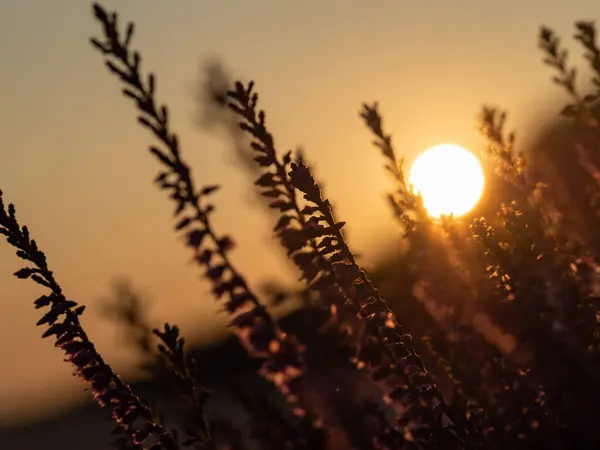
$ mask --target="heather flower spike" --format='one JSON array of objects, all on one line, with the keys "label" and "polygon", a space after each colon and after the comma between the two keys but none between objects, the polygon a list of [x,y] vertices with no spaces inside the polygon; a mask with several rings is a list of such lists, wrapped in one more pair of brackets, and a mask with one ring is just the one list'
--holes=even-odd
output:
[{"label": "heather flower spike", "polygon": [[[333,263],[337,256],[332,254],[335,250],[330,247],[335,239],[328,237],[322,238],[321,227],[317,221],[309,217],[318,210],[313,206],[302,206],[298,197],[298,191],[290,177],[290,170],[294,163],[303,160],[300,155],[292,156],[292,152],[287,152],[280,156],[276,149],[274,139],[266,127],[266,113],[258,108],[258,94],[253,91],[254,84],[250,82],[245,87],[241,82],[237,82],[234,89],[227,93],[230,109],[236,113],[241,120],[240,129],[250,134],[253,138],[250,145],[257,155],[254,160],[262,171],[255,183],[259,188],[263,197],[268,201],[269,207],[279,211],[280,215],[274,230],[290,258],[302,273],[302,279],[306,284],[308,292],[314,294],[314,302],[330,314],[329,329],[334,329],[346,349],[351,351],[358,369],[365,369],[364,365],[359,364],[355,357],[359,350],[356,343],[365,339],[364,328],[358,319],[363,317],[358,305],[354,304],[337,280]],[[400,429],[381,420],[381,412],[376,412],[372,404],[367,413],[374,424],[372,431],[372,440],[383,448],[390,449],[396,448],[405,442],[404,434]],[[341,229],[344,224],[337,224],[336,229]],[[337,258],[344,254],[340,253]]]},{"label": "heather flower spike", "polygon": [[213,446],[213,431],[205,420],[205,405],[211,392],[197,385],[196,360],[187,355],[184,350],[185,340],[181,335],[178,327],[165,323],[162,330],[154,329],[153,333],[161,342],[158,346],[158,350],[170,368],[177,381],[176,387],[185,400],[189,402],[191,411],[190,415],[195,428],[193,433],[189,433],[185,446],[196,445],[203,449]]},{"label": "heather flower spike", "polygon": [[47,326],[42,338],[55,337],[55,346],[62,349],[66,356],[66,360],[75,366],[75,374],[88,383],[95,400],[102,406],[108,406],[112,411],[112,417],[125,431],[133,443],[142,445],[142,449],[154,449],[175,450],[179,448],[173,437],[155,420],[151,411],[112,370],[110,366],[106,364],[81,326],[79,319],[85,307],[65,298],[61,288],[48,266],[45,254],[39,249],[35,240],[31,239],[28,228],[19,224],[13,204],[5,205],[0,190],[0,233],[6,237],[7,242],[17,249],[16,255],[32,265],[16,271],[15,276],[21,279],[29,278],[48,289],[50,293],[39,297],[35,302],[36,309],[47,307],[51,309],[38,321],[37,326]]},{"label": "heather flower spike", "polygon": [[[337,222],[332,213],[329,202],[322,197],[320,189],[306,165],[301,162],[291,164],[290,175],[291,182],[304,195],[304,199],[317,209],[306,214],[319,226],[319,236],[324,238],[322,249],[332,263],[338,282],[353,301],[360,306],[360,312],[366,323],[366,328],[371,337],[370,345],[363,347],[362,361],[379,366],[373,375],[374,379],[384,379],[389,377],[398,380],[390,394],[391,399],[400,403],[406,411],[399,423],[404,427],[421,429],[418,436],[416,430],[411,433],[410,440],[419,440],[419,436],[429,441],[431,433],[439,439],[446,440],[450,430],[462,439],[467,437],[474,445],[478,445],[476,437],[477,432],[465,421],[453,416],[451,412],[446,406],[442,394],[431,381],[422,361],[411,343],[412,337],[403,330],[396,320],[395,316],[363,270],[356,262],[341,232],[343,223]],[[443,414],[451,417],[456,426],[451,428],[443,424]],[[462,445],[459,440],[457,449]]]},{"label": "heather flower spike", "polygon": [[[150,150],[166,168],[157,175],[156,181],[160,188],[170,192],[170,196],[176,203],[175,215],[178,219],[177,229],[184,233],[187,246],[194,252],[195,260],[205,268],[205,275],[213,286],[213,290],[217,298],[225,297],[224,308],[233,317],[230,323],[235,330],[241,342],[251,355],[265,361],[260,371],[265,378],[274,383],[291,404],[301,401],[296,390],[304,372],[303,348],[294,338],[284,333],[232,263],[229,256],[234,242],[228,237],[218,235],[212,226],[211,215],[214,211],[214,205],[208,202],[209,197],[219,186],[207,186],[200,189],[196,188],[189,168],[181,156],[178,137],[170,129],[166,106],[158,106],[154,97],[155,79],[151,74],[144,83],[140,70],[141,56],[128,48],[131,32],[126,39],[121,38],[117,26],[116,14],[109,14],[96,3],[94,9],[96,17],[103,26],[105,43],[93,38],[92,44],[105,55],[107,67],[127,86],[123,91],[126,96],[134,100],[140,113],[138,121],[152,132],[164,148],[151,146]],[[305,418],[309,412],[298,404],[294,410],[299,417]]]}]

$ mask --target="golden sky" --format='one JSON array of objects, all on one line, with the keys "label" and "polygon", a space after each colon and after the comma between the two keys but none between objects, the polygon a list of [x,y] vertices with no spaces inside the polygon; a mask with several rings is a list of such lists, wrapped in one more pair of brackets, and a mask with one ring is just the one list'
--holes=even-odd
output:
[{"label": "golden sky", "polygon": [[[381,245],[397,231],[381,196],[389,186],[381,169],[381,161],[357,115],[361,102],[378,100],[388,128],[409,161],[428,146],[450,141],[477,151],[480,142],[472,124],[483,101],[505,107],[523,132],[536,130],[531,118],[546,111],[544,105],[557,96],[535,43],[539,24],[548,24],[570,40],[573,20],[598,18],[600,10],[595,0],[515,0],[511,1],[439,0],[289,0],[115,0],[103,2],[109,7],[118,6],[122,19],[134,19],[138,28],[134,42],[144,55],[144,66],[157,73],[159,97],[170,105],[174,124],[182,139],[183,154],[192,164],[199,184],[222,183],[215,220],[220,230],[231,232],[240,246],[234,257],[237,264],[255,283],[271,276],[285,277],[276,261],[277,252],[264,246],[269,237],[268,222],[246,205],[250,184],[241,172],[232,167],[225,143],[200,132],[194,124],[194,88],[201,59],[219,54],[238,77],[255,79],[271,127],[282,151],[302,144],[341,219],[348,222],[349,239],[356,250],[372,260]],[[118,82],[104,69],[100,55],[88,45],[88,37],[99,34],[87,0],[5,0],[0,3],[0,149],[0,186],[49,258],[50,265],[69,296],[89,306],[83,322],[100,350],[117,369],[126,372],[132,361],[119,344],[116,330],[100,317],[100,299],[110,294],[110,281],[123,274],[155,300],[151,317],[180,324],[187,336],[209,336],[223,324],[195,266],[187,264],[190,255],[172,231],[172,203],[151,183],[159,166],[146,150],[151,139],[135,122],[134,107],[120,95]],[[11,277],[19,266],[11,248],[6,244],[0,245],[0,407],[0,423],[19,420],[32,412],[49,411],[57,398],[80,395],[83,386],[70,376],[71,370],[50,342],[39,339],[42,331],[34,326],[39,317],[31,302],[42,292],[35,285]]]}]

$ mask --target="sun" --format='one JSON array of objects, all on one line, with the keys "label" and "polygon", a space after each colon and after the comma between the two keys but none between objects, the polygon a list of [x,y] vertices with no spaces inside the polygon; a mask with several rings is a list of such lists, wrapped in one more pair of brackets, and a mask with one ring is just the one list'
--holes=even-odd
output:
[{"label": "sun", "polygon": [[483,192],[484,186],[484,174],[481,164],[475,155],[460,146],[451,144],[446,144],[433,147],[421,154],[415,161],[411,168],[409,175],[409,182],[416,192],[420,192],[426,209],[430,216],[435,217],[452,214],[456,217],[469,212],[478,202]]}]

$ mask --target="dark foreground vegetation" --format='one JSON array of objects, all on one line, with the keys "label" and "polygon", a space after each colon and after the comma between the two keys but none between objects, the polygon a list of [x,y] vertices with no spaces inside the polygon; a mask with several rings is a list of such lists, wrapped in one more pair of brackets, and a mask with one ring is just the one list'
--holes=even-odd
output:
[{"label": "dark foreground vegetation", "polygon": [[[593,23],[577,22],[575,39],[579,42],[592,75],[592,92],[581,93],[576,86],[576,74],[558,37],[548,28],[540,29],[539,46],[557,84],[568,93],[570,102],[562,111],[570,142],[564,159],[572,162],[569,176],[561,177],[561,165],[545,160],[531,161],[517,148],[515,136],[505,129],[505,113],[484,107],[478,124],[487,141],[490,186],[496,186],[485,206],[464,217],[432,219],[406,181],[403,160],[386,131],[377,104],[363,104],[360,113],[396,189],[386,198],[408,247],[384,268],[367,273],[347,243],[343,228],[304,154],[278,148],[252,82],[212,83],[213,105],[240,128],[231,130],[238,145],[251,152],[256,189],[271,212],[275,234],[305,284],[301,292],[280,292],[270,296],[256,290],[232,260],[233,240],[213,225],[217,185],[198,185],[185,159],[185,151],[170,125],[168,110],[155,96],[156,76],[142,69],[140,54],[131,47],[133,23],[120,27],[115,14],[94,3],[93,10],[103,35],[91,42],[138,111],[138,120],[156,142],[149,150],[161,166],[155,181],[174,204],[174,223],[224,311],[265,389],[255,389],[241,382],[230,388],[243,410],[242,418],[211,417],[204,406],[213,393],[202,380],[203,368],[188,355],[177,325],[168,324],[151,331],[133,304],[128,319],[158,390],[178,406],[165,409],[137,396],[98,353],[79,321],[85,308],[64,294],[42,250],[18,219],[13,205],[0,201],[0,231],[27,264],[14,275],[40,284],[47,292],[35,301],[45,338],[52,338],[74,367],[76,375],[86,381],[95,400],[110,411],[116,424],[114,446],[120,449],[429,449],[543,449],[595,450],[600,448],[600,428],[596,422],[600,405],[600,340],[598,282],[600,254],[600,136],[597,100],[600,89],[600,52]],[[300,297],[308,318],[301,327],[274,317],[269,306],[287,296]]]}]

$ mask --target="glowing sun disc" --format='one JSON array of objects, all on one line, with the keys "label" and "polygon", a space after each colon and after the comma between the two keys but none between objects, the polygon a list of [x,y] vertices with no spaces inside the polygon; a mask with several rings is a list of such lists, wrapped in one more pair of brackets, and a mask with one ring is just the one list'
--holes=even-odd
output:
[{"label": "glowing sun disc", "polygon": [[467,150],[457,145],[445,144],[430,148],[419,156],[412,165],[409,175],[409,182],[416,192],[420,192],[425,207],[429,215],[433,217],[439,217],[443,214],[448,215],[460,216],[470,211],[478,202],[483,192],[484,184],[484,173],[481,165],[477,157]]}]

